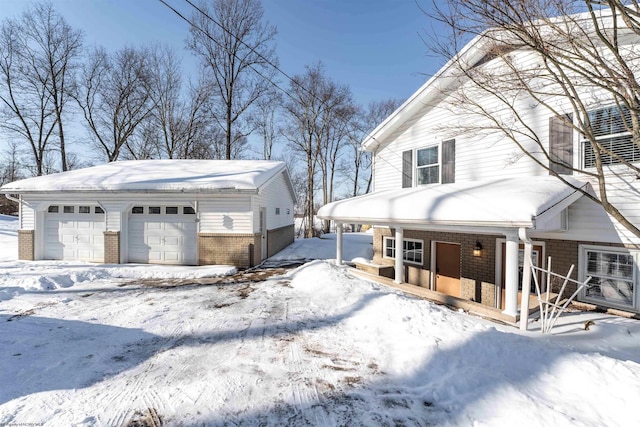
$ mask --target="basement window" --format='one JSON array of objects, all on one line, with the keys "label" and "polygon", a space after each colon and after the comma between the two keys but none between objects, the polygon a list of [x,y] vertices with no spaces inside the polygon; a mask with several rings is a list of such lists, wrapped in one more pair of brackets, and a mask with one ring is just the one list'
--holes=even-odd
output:
[{"label": "basement window", "polygon": [[629,307],[633,306],[636,279],[635,274],[636,269],[633,256],[628,250],[605,247],[582,247],[582,277],[592,277],[582,296],[586,300],[610,306]]}]

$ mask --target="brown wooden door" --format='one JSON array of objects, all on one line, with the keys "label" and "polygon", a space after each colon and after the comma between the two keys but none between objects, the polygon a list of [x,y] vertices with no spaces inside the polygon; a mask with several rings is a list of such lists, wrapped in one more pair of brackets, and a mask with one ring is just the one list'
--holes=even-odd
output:
[{"label": "brown wooden door", "polygon": [[460,245],[456,244],[436,242],[436,251],[435,272],[436,270],[435,283],[435,290],[445,294],[457,297],[461,297],[460,282],[460,256],[461,252]]},{"label": "brown wooden door", "polygon": [[[502,242],[502,263],[501,296],[501,309],[505,309],[506,286],[505,279],[506,269],[505,271],[506,261],[506,244]],[[523,268],[524,244],[519,244],[519,280],[518,303],[520,307],[522,296],[521,288],[522,290]],[[543,249],[542,246],[534,245],[532,249],[532,260],[535,266],[542,267],[543,257],[542,253]],[[532,286],[531,295],[535,295],[533,277],[530,285]],[[542,273],[538,272],[538,283],[542,285],[540,282]]]}]

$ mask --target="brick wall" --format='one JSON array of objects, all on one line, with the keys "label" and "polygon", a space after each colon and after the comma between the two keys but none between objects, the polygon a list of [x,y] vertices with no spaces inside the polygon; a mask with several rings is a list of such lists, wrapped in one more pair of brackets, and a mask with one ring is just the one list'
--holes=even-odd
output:
[{"label": "brick wall", "polygon": [[261,252],[260,242],[261,234],[235,234],[213,233],[198,233],[198,252],[199,256],[198,265],[232,265],[242,268],[247,268],[252,266],[260,261],[260,250]]},{"label": "brick wall", "polygon": [[267,257],[271,257],[292,243],[293,243],[295,234],[295,228],[294,224],[293,224],[275,229],[269,230],[267,232]]},{"label": "brick wall", "polygon": [[18,259],[23,260],[34,260],[34,230],[18,230]]},{"label": "brick wall", "polygon": [[[429,288],[430,282],[431,246],[432,241],[460,244],[461,297],[470,300],[481,303],[488,306],[495,307],[496,296],[495,277],[495,267],[496,239],[502,237],[497,235],[478,235],[447,232],[420,231],[415,230],[404,230],[404,238],[423,240],[423,265],[419,267],[405,265],[409,274],[405,270],[405,279],[408,283]],[[383,244],[384,237],[394,237],[395,230],[375,228],[374,233],[374,262],[385,265],[393,265],[395,260],[383,257]],[[473,250],[478,240],[482,245],[483,249],[480,257],[473,257]],[[419,274],[414,269],[422,270]]]},{"label": "brick wall", "polygon": [[111,264],[116,264],[120,263],[120,231],[104,231],[104,263]]},{"label": "brick wall", "polygon": [[[404,230],[404,238],[418,239],[423,241],[423,266],[410,265],[405,263],[405,279],[408,283],[429,288],[430,282],[431,242],[435,241],[461,244],[461,297],[494,307],[497,294],[495,267],[496,263],[496,240],[505,236],[499,235],[481,235],[410,230]],[[590,245],[620,247],[624,245],[584,241],[576,241],[541,239],[532,238],[533,241],[545,243],[545,258],[542,263],[546,266],[548,256],[552,257],[552,271],[563,275],[567,273],[571,265],[575,265],[571,278],[577,280],[578,274],[579,245]],[[394,260],[383,257],[384,237],[395,237],[395,229],[375,228],[373,240],[374,254],[373,261],[378,264],[394,266]],[[480,257],[473,257],[473,249],[477,240],[482,244],[483,249]],[[567,286],[565,293],[571,293],[576,290],[576,285]],[[554,283],[554,291],[558,286],[562,284]]]}]

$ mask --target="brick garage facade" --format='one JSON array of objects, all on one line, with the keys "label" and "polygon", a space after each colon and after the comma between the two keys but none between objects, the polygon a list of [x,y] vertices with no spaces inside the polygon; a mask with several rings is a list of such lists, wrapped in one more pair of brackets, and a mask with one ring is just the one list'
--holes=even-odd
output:
[{"label": "brick garage facade", "polygon": [[[294,223],[290,225],[267,231],[267,257],[271,257],[292,243],[293,243],[295,235],[295,228]],[[257,258],[258,261],[261,258]]]},{"label": "brick garage facade", "polygon": [[111,264],[116,264],[120,263],[120,232],[116,231],[104,231],[104,263]]},{"label": "brick garage facade", "polygon": [[[504,239],[504,235],[486,235],[410,230],[404,229],[403,234],[404,238],[423,240],[423,264],[419,266],[405,263],[405,279],[407,283],[428,288],[430,287],[431,242],[442,242],[460,244],[461,248],[460,264],[461,280],[461,298],[470,300],[495,308],[498,291],[496,284],[496,270],[497,239]],[[579,272],[578,268],[579,250],[579,245],[594,245],[599,246],[622,247],[622,245],[585,241],[578,241],[543,239],[532,238],[533,241],[544,243],[544,256],[543,265],[546,265],[548,256],[552,258],[552,271],[563,275],[567,273],[571,265],[576,265],[571,277],[577,281]],[[387,228],[375,228],[373,242],[374,253],[373,262],[383,265],[394,266],[394,259],[384,258],[384,237],[395,237],[395,230]],[[481,257],[473,257],[473,248],[478,240],[483,248]],[[565,292],[573,292],[577,288],[569,286]],[[556,287],[554,282],[554,291]]]},{"label": "brick garage facade", "polygon": [[18,259],[31,261],[35,259],[34,256],[34,230],[18,230]]},{"label": "brick garage facade", "polygon": [[198,233],[198,265],[234,265],[241,268],[248,268],[260,262],[261,258],[261,253],[260,234],[233,234],[211,233]]}]

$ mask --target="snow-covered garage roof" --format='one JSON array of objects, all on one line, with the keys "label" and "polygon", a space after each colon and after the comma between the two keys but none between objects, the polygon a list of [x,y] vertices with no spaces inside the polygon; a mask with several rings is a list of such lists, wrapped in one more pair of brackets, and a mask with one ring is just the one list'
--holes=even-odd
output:
[{"label": "snow-covered garage roof", "polygon": [[95,191],[122,192],[248,192],[257,192],[265,184],[278,174],[284,172],[290,185],[285,163],[278,161],[248,160],[135,160],[131,161],[120,161],[87,168],[16,181],[2,186],[0,192],[12,194],[57,192],[91,192]]},{"label": "snow-covered garage roof", "polygon": [[[318,212],[318,217],[346,223],[355,223],[404,226],[444,226],[544,228],[543,223],[559,213],[582,196],[580,192],[554,177],[548,176],[533,176],[529,177],[422,186],[410,188],[382,191],[331,203],[324,206]],[[591,191],[590,184],[565,176],[566,181],[575,187]]]}]

